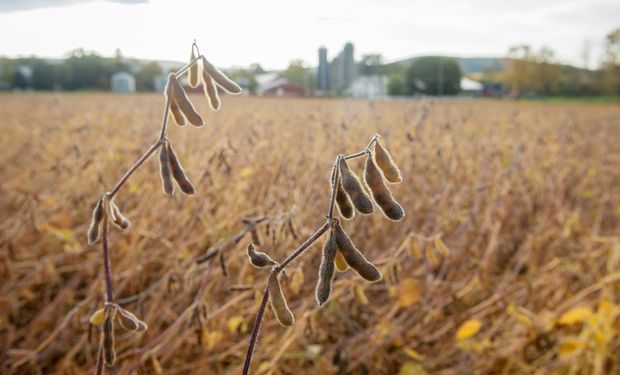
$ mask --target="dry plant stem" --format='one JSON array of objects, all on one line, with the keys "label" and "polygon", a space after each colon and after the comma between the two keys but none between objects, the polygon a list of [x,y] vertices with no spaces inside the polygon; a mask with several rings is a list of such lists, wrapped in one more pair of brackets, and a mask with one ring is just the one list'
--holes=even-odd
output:
[{"label": "dry plant stem", "polygon": [[103,359],[103,345],[100,344],[99,346],[97,358],[98,358],[97,361],[96,374],[98,375],[102,375],[103,373],[104,362]]},{"label": "dry plant stem", "polygon": [[340,175],[338,166],[342,156],[340,154],[336,159],[335,163],[332,170],[332,187],[331,191],[330,198],[328,213],[328,221],[330,225],[333,218],[334,207],[337,188],[339,181]]},{"label": "dry plant stem", "polygon": [[[166,132],[170,102],[169,96],[166,96],[162,121],[161,128],[158,139],[144,153],[123,175],[110,191],[105,194],[107,199],[111,200],[118,192],[137,169],[144,164],[144,163],[157,149],[163,145],[166,137]],[[108,239],[109,225],[109,217],[106,213],[102,223],[102,253],[104,266],[106,293],[106,300],[110,303],[114,303],[113,294],[113,289],[109,251]],[[103,374],[103,361],[102,348],[100,343],[97,364],[97,374]],[[194,64],[198,62],[203,56],[199,54],[199,56],[175,73],[177,77],[181,75]],[[198,51],[198,47],[195,44],[191,47]]]},{"label": "dry plant stem", "polygon": [[[341,158],[348,160],[364,156],[369,152],[371,147],[379,139],[379,135],[376,134],[365,149],[359,152],[346,156],[338,155],[336,159],[331,173],[332,181],[327,220],[320,228],[316,230],[314,234],[303,243],[275,268],[271,271],[279,274],[287,265],[300,255],[311,245],[321,237],[326,231],[330,229],[332,225],[333,215],[337,185],[339,181],[340,175],[337,167]],[[250,339],[243,370],[243,375],[248,375],[251,361],[258,337],[258,335],[269,297],[269,290],[267,286],[265,290],[261,304],[258,311]]]},{"label": "dry plant stem", "polygon": [[109,222],[107,216],[102,223],[102,246],[104,262],[105,276],[106,292],[107,302],[113,303],[113,291],[110,260],[109,253],[108,238]]},{"label": "dry plant stem", "polygon": [[247,352],[243,370],[243,374],[246,375],[249,373],[249,369],[254,348],[257,341],[258,336],[264,313],[266,309],[267,304],[269,297],[269,290],[270,289],[266,288],[259,309],[252,332],[249,346]]}]

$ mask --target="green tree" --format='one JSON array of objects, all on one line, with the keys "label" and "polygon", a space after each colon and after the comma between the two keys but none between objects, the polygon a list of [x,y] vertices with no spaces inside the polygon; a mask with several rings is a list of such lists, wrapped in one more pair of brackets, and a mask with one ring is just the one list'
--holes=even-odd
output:
[{"label": "green tree", "polygon": [[162,71],[161,67],[158,63],[154,62],[150,62],[142,65],[136,75],[136,89],[139,91],[155,91],[154,82],[155,78],[162,75]]},{"label": "green tree", "polygon": [[374,53],[376,54],[366,54],[362,56],[360,63],[360,69],[361,75],[375,75],[380,73],[379,71],[383,63],[383,56],[380,54]]},{"label": "green tree", "polygon": [[291,60],[286,70],[281,72],[280,76],[288,80],[289,82],[304,86],[307,90],[313,90],[316,86],[316,75],[315,70],[310,68],[301,60]]},{"label": "green tree", "polygon": [[407,70],[406,75],[406,85],[408,94],[421,93],[432,95],[452,95],[457,94],[460,90],[461,71],[456,59],[441,57],[422,57],[415,59]]},{"label": "green tree", "polygon": [[405,95],[407,90],[406,83],[404,77],[398,74],[392,74],[389,78],[387,86],[388,95],[395,96],[400,96]]},{"label": "green tree", "polygon": [[56,76],[54,67],[43,60],[37,59],[33,62],[32,67],[33,71],[32,76],[32,85],[33,89],[38,90],[53,90],[56,83]]},{"label": "green tree", "polygon": [[15,70],[12,77],[11,83],[11,87],[13,88],[22,89],[26,89],[28,86],[28,82],[26,78],[19,70]]}]

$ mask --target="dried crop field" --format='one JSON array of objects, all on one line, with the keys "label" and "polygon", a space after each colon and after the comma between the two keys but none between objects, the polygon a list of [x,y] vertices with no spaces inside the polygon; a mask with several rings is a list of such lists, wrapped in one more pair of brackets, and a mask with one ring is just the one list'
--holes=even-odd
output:
[{"label": "dried crop field", "polygon": [[[375,214],[341,222],[353,241],[383,272],[383,281],[368,285],[350,270],[337,274],[331,299],[320,307],[313,297],[323,239],[288,267],[282,285],[296,321],[290,329],[280,326],[268,308],[252,366],[253,374],[366,373],[370,374],[567,373],[620,373],[620,106],[477,101],[449,102],[374,102],[338,99],[279,99],[224,97],[224,108],[216,113],[207,110],[206,98],[191,97],[206,121],[204,128],[170,126],[169,134],[198,195],[168,197],[162,193],[155,156],[123,188],[115,201],[134,224],[128,233],[111,229],[110,246],[117,303],[139,314],[150,327],[144,334],[116,334],[117,373],[237,374],[241,371],[250,333],[269,271],[250,266],[245,250],[251,239],[243,219],[266,217],[258,226],[260,249],[280,261],[324,223],[330,189],[329,172],[336,154],[360,151],[377,132],[402,170],[404,182],[390,187],[408,215],[397,224]],[[101,245],[87,246],[85,236],[94,202],[157,137],[163,101],[160,95],[28,94],[0,96],[0,372],[10,374],[76,374],[94,371],[99,333],[89,326],[89,316],[102,305],[104,293]],[[351,169],[361,174],[364,160],[350,162]]]}]

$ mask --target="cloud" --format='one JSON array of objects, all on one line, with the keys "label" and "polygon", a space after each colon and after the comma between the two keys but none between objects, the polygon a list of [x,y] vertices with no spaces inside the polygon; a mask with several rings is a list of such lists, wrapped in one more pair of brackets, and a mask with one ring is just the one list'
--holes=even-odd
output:
[{"label": "cloud", "polygon": [[[92,2],[96,0],[4,0],[0,2],[0,13],[6,13],[43,8],[60,7],[84,3]],[[150,0],[103,0],[105,1],[122,4],[141,4],[148,3]]]}]

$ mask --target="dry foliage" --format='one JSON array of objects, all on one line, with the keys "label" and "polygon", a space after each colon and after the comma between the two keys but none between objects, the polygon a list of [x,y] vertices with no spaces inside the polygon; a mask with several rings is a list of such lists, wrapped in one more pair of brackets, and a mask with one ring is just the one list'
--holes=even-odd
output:
[{"label": "dry foliage", "polygon": [[[296,324],[283,328],[267,308],[252,373],[386,373],[520,373],[547,372],[617,373],[620,369],[620,172],[620,108],[611,106],[522,104],[483,102],[443,103],[405,102],[386,103],[346,100],[295,100],[222,97],[226,111],[209,112],[207,100],[190,98],[206,124],[201,128],[170,126],[169,135],[198,194],[163,199],[157,157],[149,161],[128,182],[114,202],[132,224],[128,233],[110,228],[111,255],[117,306],[106,307],[108,316],[131,311],[150,327],[139,335],[116,328],[115,354],[118,372],[182,374],[208,369],[212,373],[239,373],[269,270],[255,268],[248,261],[247,245],[253,242],[275,260],[283,259],[324,221],[333,155],[358,151],[376,131],[399,166],[403,183],[388,186],[407,214],[398,224],[380,215],[358,215],[351,221],[339,220],[349,236],[383,274],[382,282],[364,285],[353,269],[336,273],[329,301],[319,306],[314,297],[324,236],[279,276]],[[162,96],[29,94],[0,97],[0,171],[0,360],[2,373],[93,373],[99,341],[95,329],[87,329],[92,314],[105,305],[100,249],[87,247],[85,235],[94,198],[148,147],[161,115]],[[348,161],[357,174],[365,168],[364,158]],[[104,323],[106,312],[94,315]]]}]

